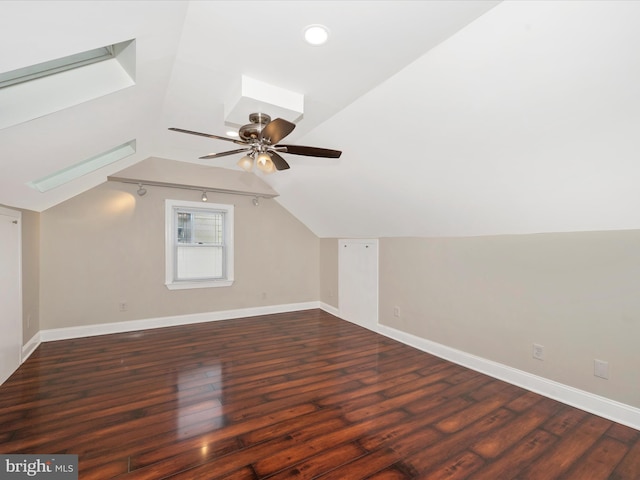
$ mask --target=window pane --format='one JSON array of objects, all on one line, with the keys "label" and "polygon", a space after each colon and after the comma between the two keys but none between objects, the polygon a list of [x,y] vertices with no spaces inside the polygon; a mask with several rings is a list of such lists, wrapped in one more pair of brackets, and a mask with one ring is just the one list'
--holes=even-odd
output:
[{"label": "window pane", "polygon": [[193,243],[218,244],[222,244],[222,214],[218,213],[193,213]]},{"label": "window pane", "polygon": [[184,212],[177,212],[177,221],[178,225],[177,238],[179,243],[191,243],[191,214]]},{"label": "window pane", "polygon": [[213,244],[222,245],[223,241],[223,224],[224,214],[220,212],[177,212],[177,242],[183,244]]},{"label": "window pane", "polygon": [[211,278],[223,278],[224,269],[223,258],[223,248],[218,246],[177,246],[176,269],[176,280],[189,280]]}]

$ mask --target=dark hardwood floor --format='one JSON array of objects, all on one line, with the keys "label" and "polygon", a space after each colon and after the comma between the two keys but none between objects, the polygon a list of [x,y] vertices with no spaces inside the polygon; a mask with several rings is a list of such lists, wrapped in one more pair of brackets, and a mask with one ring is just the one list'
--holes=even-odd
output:
[{"label": "dark hardwood floor", "polygon": [[554,401],[440,359],[341,320],[319,310],[291,313],[46,343],[41,346],[0,389],[0,453],[78,454],[81,479],[259,479],[315,478],[348,480],[363,479],[580,479],[640,479],[640,432]]}]

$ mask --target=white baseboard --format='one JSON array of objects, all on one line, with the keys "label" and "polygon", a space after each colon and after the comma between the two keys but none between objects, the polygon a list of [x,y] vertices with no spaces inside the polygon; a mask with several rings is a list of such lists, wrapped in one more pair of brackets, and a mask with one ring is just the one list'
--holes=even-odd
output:
[{"label": "white baseboard", "polygon": [[378,324],[377,332],[383,335],[444,359],[547,397],[627,426],[640,430],[640,409],[532,374],[489,360],[383,325]]},{"label": "white baseboard", "polygon": [[21,364],[28,359],[30,355],[34,352],[41,342],[41,335],[39,331],[22,347]]},{"label": "white baseboard", "polygon": [[320,303],[319,308],[335,316],[340,317],[338,308],[320,301]]},{"label": "white baseboard", "polygon": [[40,330],[39,334],[42,342],[94,336],[107,334],[120,333],[174,326],[257,316],[270,314],[291,312],[311,309],[320,308],[320,302],[307,302],[301,303],[256,307],[222,311],[163,317],[93,325]]}]

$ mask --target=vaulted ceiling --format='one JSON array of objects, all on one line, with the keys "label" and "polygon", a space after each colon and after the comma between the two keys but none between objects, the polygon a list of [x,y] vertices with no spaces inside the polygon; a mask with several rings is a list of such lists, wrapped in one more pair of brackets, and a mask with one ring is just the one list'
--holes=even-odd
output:
[{"label": "vaulted ceiling", "polygon": [[[39,107],[81,91],[79,82],[49,88],[44,97],[18,95],[15,87],[0,88],[0,204],[41,211],[105,181],[108,176],[148,158],[155,157],[233,169],[240,155],[205,161],[198,156],[230,149],[227,142],[169,132],[168,126],[225,135],[225,109],[244,76],[304,95],[304,113],[286,142],[343,150],[340,160],[287,155],[291,169],[260,177],[280,194],[276,199],[320,237],[436,236],[480,235],[640,228],[640,134],[640,2],[614,1],[442,1],[139,1],[0,2],[0,74],[93,48],[136,39],[133,84],[39,114]],[[26,184],[134,140],[136,151],[133,155],[43,193]],[[328,44],[317,48],[303,43],[302,30],[309,24],[324,24],[331,30]]]}]

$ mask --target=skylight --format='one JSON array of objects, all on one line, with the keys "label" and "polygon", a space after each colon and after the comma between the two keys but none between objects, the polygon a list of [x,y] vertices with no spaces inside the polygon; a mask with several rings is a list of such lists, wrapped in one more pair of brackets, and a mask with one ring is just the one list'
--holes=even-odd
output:
[{"label": "skylight", "polygon": [[136,84],[136,39],[86,51],[78,54],[55,59],[8,72],[0,72],[0,129],[8,127],[39,118],[124,89]]},{"label": "skylight", "polygon": [[132,140],[128,142],[81,162],[29,183],[27,185],[42,192],[50,190],[96,170],[120,160],[136,152],[136,140]]},{"label": "skylight", "polygon": [[64,57],[4,73],[0,73],[0,89],[12,85],[25,82],[57,73],[113,58],[116,45],[110,45]]}]

